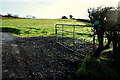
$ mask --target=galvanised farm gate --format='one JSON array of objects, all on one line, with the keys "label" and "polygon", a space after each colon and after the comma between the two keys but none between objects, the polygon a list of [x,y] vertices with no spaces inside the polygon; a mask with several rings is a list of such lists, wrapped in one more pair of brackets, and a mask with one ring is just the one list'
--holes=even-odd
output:
[{"label": "galvanised farm gate", "polygon": [[92,28],[95,26],[91,25],[79,25],[63,24],[57,24],[56,23],[55,28],[56,41],[59,45],[63,46],[69,50],[74,52],[75,53],[81,53],[81,56],[83,53],[83,56],[86,56],[93,52],[93,48],[95,44],[95,30]]}]

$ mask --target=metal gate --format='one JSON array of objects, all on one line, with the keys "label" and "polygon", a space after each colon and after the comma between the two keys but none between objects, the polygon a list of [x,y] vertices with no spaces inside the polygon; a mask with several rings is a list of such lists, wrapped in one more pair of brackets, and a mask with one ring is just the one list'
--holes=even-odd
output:
[{"label": "metal gate", "polygon": [[74,52],[75,54],[78,53],[84,56],[86,56],[92,53],[93,51],[93,47],[95,44],[95,32],[93,28],[95,26],[89,25],[78,25],[62,24],[56,24],[55,26],[56,42],[60,45],[68,49],[69,50]]}]

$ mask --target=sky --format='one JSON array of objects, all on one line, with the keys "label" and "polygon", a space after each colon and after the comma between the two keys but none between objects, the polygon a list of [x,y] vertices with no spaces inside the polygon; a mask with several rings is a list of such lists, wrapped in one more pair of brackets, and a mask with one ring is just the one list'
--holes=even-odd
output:
[{"label": "sky", "polygon": [[69,17],[69,15],[73,15],[74,18],[81,18],[88,19],[88,15],[87,10],[89,8],[96,8],[100,6],[104,6],[102,7],[108,6],[106,7],[110,6],[117,7],[120,0],[0,0],[0,14],[5,15],[8,13],[14,14],[18,14],[21,17],[25,17],[27,15],[31,15],[36,17],[37,18],[48,18],[55,19],[63,17],[61,16],[65,16]]}]

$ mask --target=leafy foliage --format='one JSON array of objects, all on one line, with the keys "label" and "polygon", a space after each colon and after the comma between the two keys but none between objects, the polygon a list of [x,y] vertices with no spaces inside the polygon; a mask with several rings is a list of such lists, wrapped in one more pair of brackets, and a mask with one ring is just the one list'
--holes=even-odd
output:
[{"label": "leafy foliage", "polygon": [[62,16],[62,19],[69,19],[65,16]]},{"label": "leafy foliage", "polygon": [[92,58],[94,57],[89,57],[84,60],[83,61],[79,66],[79,68],[77,72],[77,74],[81,79],[79,80],[83,79],[84,80],[110,80],[108,79],[113,80],[119,80],[120,78],[115,69],[103,61],[99,60],[101,59]]},{"label": "leafy foliage", "polygon": [[[89,17],[91,21],[95,26],[94,29],[96,32],[96,33],[98,40],[100,46],[99,46],[95,52],[94,56],[98,58],[100,56],[101,52],[109,48],[111,43],[113,43],[113,48],[114,56],[113,54],[114,60],[117,55],[117,51],[120,49],[119,47],[120,43],[119,45],[119,39],[120,35],[119,37],[120,28],[119,21],[120,21],[119,19],[120,15],[120,11],[117,9],[113,7],[107,7],[103,8],[101,7],[97,7],[97,9],[93,8],[92,10],[92,8],[88,9]],[[106,45],[102,44],[104,43],[104,37],[106,34],[107,41],[108,41]]]}]

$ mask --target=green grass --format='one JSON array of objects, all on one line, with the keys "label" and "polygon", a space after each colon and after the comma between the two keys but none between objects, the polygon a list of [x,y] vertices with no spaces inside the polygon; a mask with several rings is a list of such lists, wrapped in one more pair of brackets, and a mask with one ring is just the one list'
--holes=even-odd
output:
[{"label": "green grass", "polygon": [[[55,25],[58,24],[67,24],[80,25],[84,25],[89,24],[89,23],[77,21],[78,20],[66,19],[23,19],[7,18],[2,18],[2,26],[0,26],[0,27],[5,28],[11,28],[20,30],[19,34],[17,34],[13,33],[13,35],[20,37],[28,37],[43,36],[55,36]],[[87,35],[85,35],[77,34],[78,32],[81,33],[88,34],[90,33],[91,35],[91,32],[86,31],[91,29],[90,28],[84,27],[76,27],[76,31],[77,33],[75,34],[77,38],[78,37],[83,37],[85,38],[89,36]],[[74,30],[71,28],[66,28],[69,27],[74,27],[72,26],[63,26],[65,27],[64,30],[70,31]],[[67,37],[72,37],[72,34],[70,33],[65,33],[64,31],[64,36]],[[58,33],[59,35],[57,36],[61,36],[61,32],[60,30],[62,29],[61,26],[58,26]]]}]

